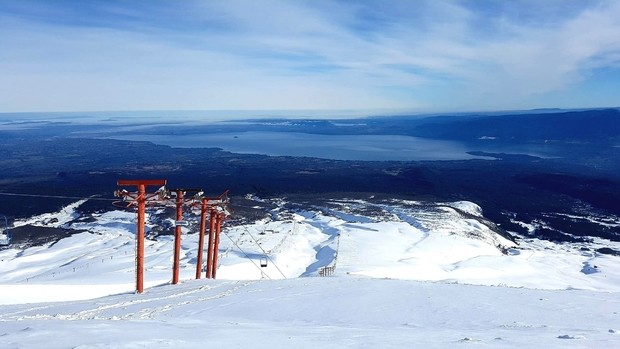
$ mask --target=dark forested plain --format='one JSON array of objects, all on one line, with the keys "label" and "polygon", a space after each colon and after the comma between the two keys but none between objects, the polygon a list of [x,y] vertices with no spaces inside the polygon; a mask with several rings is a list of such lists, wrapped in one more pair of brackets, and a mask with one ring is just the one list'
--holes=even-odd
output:
[{"label": "dark forested plain", "polygon": [[[80,197],[95,197],[80,209],[96,211],[112,209],[111,200],[118,178],[167,178],[170,187],[198,187],[213,195],[229,189],[236,214],[243,215],[242,197],[249,193],[264,197],[285,197],[310,204],[345,197],[378,201],[393,198],[436,201],[469,200],[481,206],[485,216],[513,234],[562,241],[586,241],[594,236],[620,241],[620,233],[614,225],[595,224],[594,220],[615,220],[620,216],[620,112],[616,109],[566,111],[551,111],[494,115],[466,114],[462,115],[378,117],[343,120],[275,120],[261,119],[201,125],[126,123],[121,127],[103,122],[84,123],[11,119],[3,118],[0,125],[0,193],[0,212],[13,219],[56,210]],[[469,146],[472,155],[485,155],[485,159],[445,161],[346,161],[301,157],[237,154],[213,148],[177,148],[145,142],[108,139],[115,135],[135,133],[137,128],[141,134],[204,134],[253,130],[277,132],[298,132],[320,134],[352,134],[403,135],[423,138],[455,141]],[[542,223],[533,233],[517,222]],[[65,196],[71,198],[57,198],[44,196]],[[20,196],[7,194],[24,194],[37,196]]]}]

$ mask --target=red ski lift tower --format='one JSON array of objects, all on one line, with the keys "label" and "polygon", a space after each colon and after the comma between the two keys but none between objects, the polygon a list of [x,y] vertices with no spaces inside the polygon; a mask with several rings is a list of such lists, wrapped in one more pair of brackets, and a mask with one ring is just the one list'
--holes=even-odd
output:
[{"label": "red ski lift tower", "polygon": [[[166,191],[164,195],[165,200],[174,198],[176,209],[175,232],[174,257],[173,258],[173,269],[172,284],[178,284],[179,280],[180,257],[182,226],[188,226],[188,222],[183,219],[183,204],[195,202],[197,196],[202,194],[202,189],[172,189]],[[185,200],[185,195],[189,192],[196,192],[195,196]]]},{"label": "red ski lift tower", "polygon": [[197,194],[195,198],[200,203],[201,209],[201,218],[198,254],[196,268],[196,279],[200,279],[203,261],[202,263],[204,241],[204,237],[206,228],[207,212],[209,212],[209,236],[207,248],[207,257],[206,278],[215,278],[215,273],[217,262],[217,253],[219,246],[219,236],[221,225],[221,220],[229,215],[228,206],[229,201],[228,196],[228,191],[215,198],[209,198],[202,196],[202,193]]},{"label": "red ski lift tower", "polygon": [[[136,293],[143,293],[144,249],[144,245],[145,207],[147,203],[161,202],[165,191],[166,180],[117,180],[117,186],[137,186],[137,192],[129,192],[123,189],[115,190],[115,196],[122,198],[126,205],[117,204],[117,206],[126,207],[137,206],[137,211],[138,218],[136,240]],[[146,186],[160,186],[160,188],[156,193],[150,194],[146,193]]]},{"label": "red ski lift tower", "polygon": [[218,255],[220,239],[220,232],[223,221],[228,215],[226,211],[226,213],[218,207],[215,213],[216,220],[215,227],[216,225],[215,240],[213,247],[213,251],[211,265],[211,278],[215,279],[217,270]]}]

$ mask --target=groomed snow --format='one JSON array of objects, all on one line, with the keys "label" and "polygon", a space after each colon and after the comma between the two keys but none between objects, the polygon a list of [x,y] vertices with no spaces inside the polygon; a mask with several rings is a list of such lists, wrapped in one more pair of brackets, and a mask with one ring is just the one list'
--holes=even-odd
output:
[{"label": "groomed snow", "polygon": [[[93,215],[94,223],[77,219],[79,202],[63,210],[27,220],[31,225],[44,220],[51,224],[61,224],[64,229],[87,230],[49,245],[0,251],[0,313],[0,348],[45,348],[230,347],[264,347],[275,348],[408,347],[441,348],[471,344],[495,347],[564,347],[605,348],[620,347],[620,258],[583,250],[580,246],[525,239],[518,246],[493,232],[480,217],[483,211],[471,202],[448,203],[432,210],[412,208],[411,203],[381,206],[383,216],[366,216],[348,209],[320,209],[288,211],[283,205],[273,212],[275,219],[225,228],[221,238],[218,280],[194,280],[198,236],[192,230],[184,230],[181,259],[181,285],[170,285],[173,244],[173,236],[161,236],[146,243],[145,279],[146,293],[134,295],[135,212],[114,211]],[[332,277],[317,277],[327,266],[335,271]],[[268,266],[262,269],[258,262],[268,256]]]},{"label": "groomed snow", "polygon": [[261,348],[448,348],[472,345],[477,347],[536,348],[614,348],[620,345],[618,314],[620,303],[618,294],[576,290],[552,291],[420,282],[416,281],[335,277],[280,280],[236,281],[199,280],[153,288],[141,295],[125,294],[89,301],[8,306],[2,307],[0,337],[0,347],[7,348]]}]

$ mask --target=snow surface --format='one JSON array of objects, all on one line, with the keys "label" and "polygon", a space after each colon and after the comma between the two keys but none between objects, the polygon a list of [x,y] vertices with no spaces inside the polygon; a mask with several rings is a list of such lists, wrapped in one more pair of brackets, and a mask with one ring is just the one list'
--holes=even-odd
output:
[{"label": "snow surface", "polygon": [[[184,229],[181,258],[181,285],[170,285],[174,237],[166,235],[146,242],[145,294],[135,294],[135,212],[111,211],[80,218],[79,201],[60,211],[24,220],[20,225],[48,224],[83,231],[49,245],[0,250],[0,348],[123,348],[162,347],[197,348],[206,346],[264,348],[420,347],[439,348],[475,345],[490,347],[544,347],[607,348],[620,347],[620,258],[589,251],[576,244],[561,244],[533,239],[523,240],[517,245],[495,233],[482,217],[482,209],[470,202],[446,203],[430,208],[415,202],[396,202],[375,207],[381,214],[363,214],[358,210],[371,204],[358,201],[339,201],[330,206],[291,210],[282,199],[269,218],[247,225],[225,227],[221,238],[218,280],[194,280],[198,236],[192,226]],[[326,267],[333,271],[332,277],[317,277]],[[260,260],[268,257],[268,267],[260,268]]]}]

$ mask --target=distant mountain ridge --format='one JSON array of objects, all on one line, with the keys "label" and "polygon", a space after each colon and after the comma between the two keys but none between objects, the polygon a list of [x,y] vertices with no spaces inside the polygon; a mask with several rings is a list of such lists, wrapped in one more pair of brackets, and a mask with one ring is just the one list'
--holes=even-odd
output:
[{"label": "distant mountain ridge", "polygon": [[435,121],[432,117],[426,122],[415,126],[411,131],[411,135],[423,137],[464,141],[469,142],[489,138],[526,142],[531,141],[555,141],[574,142],[578,141],[599,143],[620,142],[620,111],[616,109],[576,111],[553,113],[466,117],[453,118],[449,120],[444,119]]},{"label": "distant mountain ridge", "polygon": [[[298,132],[314,134],[343,135],[402,135],[434,139],[451,140],[469,143],[484,140],[494,140],[513,143],[550,141],[569,142],[582,142],[620,145],[620,108],[602,109],[561,111],[562,110],[540,110],[527,112],[470,114],[449,114],[426,116],[405,115],[333,120],[323,119],[250,119],[241,124],[235,121],[214,126],[206,126],[200,131],[196,129],[178,130],[186,133],[205,132],[233,132],[250,128],[257,131],[284,132]],[[169,130],[161,132],[169,134]]]}]

